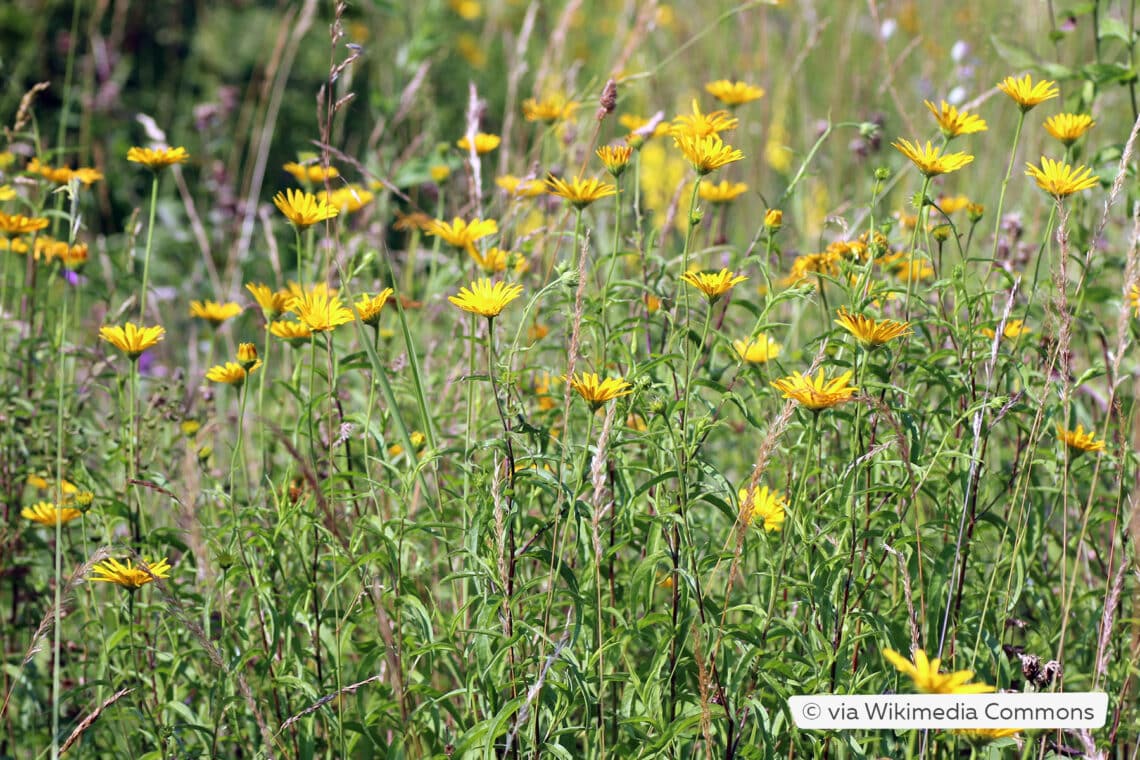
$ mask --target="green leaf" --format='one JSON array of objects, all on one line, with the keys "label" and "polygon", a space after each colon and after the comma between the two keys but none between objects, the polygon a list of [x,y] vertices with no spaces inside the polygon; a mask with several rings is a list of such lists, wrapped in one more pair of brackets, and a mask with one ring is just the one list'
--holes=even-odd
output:
[{"label": "green leaf", "polygon": [[1001,39],[995,35],[991,35],[991,41],[998,55],[1007,63],[1016,68],[1023,69],[1036,67],[1038,63],[1037,59],[1030,52],[1011,42]]}]

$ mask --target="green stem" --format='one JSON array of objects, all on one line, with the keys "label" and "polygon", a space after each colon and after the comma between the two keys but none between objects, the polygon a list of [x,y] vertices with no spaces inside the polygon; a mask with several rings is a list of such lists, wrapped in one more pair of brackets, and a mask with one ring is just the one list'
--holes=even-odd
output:
[{"label": "green stem", "polygon": [[63,484],[64,406],[64,387],[66,379],[64,348],[67,328],[69,284],[63,287],[63,297],[58,338],[57,359],[56,460],[56,488],[55,501],[56,511],[54,549],[53,645],[52,656],[52,759],[57,760],[59,756],[59,729],[61,684],[60,669],[61,637],[60,631],[62,591],[62,523],[59,510],[63,507]]},{"label": "green stem", "polygon": [[1012,173],[1012,169],[1015,159],[1026,114],[1026,110],[1021,110],[1016,128],[1006,173],[1002,183],[995,215],[993,247],[991,254],[991,261],[996,260],[1001,228],[1002,214],[1007,187]]},{"label": "green stem", "polygon": [[265,330],[265,351],[258,384],[257,409],[257,419],[256,423],[258,427],[259,439],[258,445],[262,455],[262,479],[267,478],[269,474],[269,455],[266,443],[266,426],[264,422],[263,406],[265,385],[265,377],[268,372],[269,366],[272,338],[270,331],[270,323],[267,319]]},{"label": "green stem", "polygon": [[907,290],[904,311],[904,322],[909,320],[914,279],[914,256],[919,230],[925,227],[924,220],[926,213],[926,197],[931,181],[931,177],[927,175],[924,180],[920,196],[920,206],[916,215],[915,226],[911,237],[908,255],[907,272]]},{"label": "green stem", "polygon": [[155,224],[155,218],[157,199],[159,175],[153,172],[149,214],[148,221],[147,236],[144,255],[144,261],[142,287],[140,295],[140,310],[139,315],[140,323],[144,321],[149,278],[149,265],[152,247],[153,232]]},{"label": "green stem", "polygon": [[128,446],[127,481],[124,490],[130,506],[131,516],[132,539],[136,549],[141,548],[141,512],[138,496],[131,481],[136,480],[136,404],[138,376],[138,361],[136,356],[131,362],[128,383]]}]

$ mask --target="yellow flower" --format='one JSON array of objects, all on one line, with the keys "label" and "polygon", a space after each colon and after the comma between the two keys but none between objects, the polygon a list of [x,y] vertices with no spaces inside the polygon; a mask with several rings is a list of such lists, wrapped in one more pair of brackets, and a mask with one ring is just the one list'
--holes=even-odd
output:
[{"label": "yellow flower", "polygon": [[363,295],[355,302],[354,306],[362,322],[374,327],[378,324],[382,310],[393,293],[393,289],[389,287],[374,296]]},{"label": "yellow flower", "polygon": [[292,307],[293,300],[304,297],[307,293],[314,292],[322,293],[330,297],[338,294],[337,288],[330,288],[326,282],[320,281],[316,282],[307,290],[295,281],[288,281],[286,288],[278,292],[278,295],[283,298],[285,303],[283,312],[296,312]]},{"label": "yellow flower", "polygon": [[1128,301],[1136,316],[1140,318],[1140,284],[1133,284],[1128,294]]},{"label": "yellow flower", "polygon": [[1045,131],[1068,147],[1095,125],[1091,116],[1084,114],[1061,113],[1049,117],[1044,123]]},{"label": "yellow flower", "polygon": [[6,185],[0,185],[0,201],[6,201],[14,199],[17,195],[16,191],[9,185],[5,184]]},{"label": "yellow flower", "polygon": [[256,359],[254,363],[247,371],[241,364],[233,362],[227,362],[223,365],[217,365],[209,369],[206,375],[206,379],[212,382],[234,385],[240,388],[248,376],[263,363]]},{"label": "yellow flower", "polygon": [[461,288],[458,294],[447,297],[449,301],[462,310],[492,319],[500,314],[503,308],[522,294],[522,286],[518,284],[509,284],[502,282],[493,282],[488,278],[482,278],[471,283],[470,288]]},{"label": "yellow flower", "polygon": [[961,111],[943,100],[940,106],[936,106],[928,100],[923,102],[933,115],[945,137],[949,139],[962,135],[986,131],[987,125],[985,121],[976,115]]},{"label": "yellow flower", "polygon": [[[501,139],[498,135],[484,133],[480,132],[475,135],[475,153],[481,155],[487,153],[497,148],[501,144]],[[466,152],[470,152],[471,144],[465,135],[457,141],[458,147]]]},{"label": "yellow flower", "polygon": [[82,516],[82,511],[68,506],[61,508],[50,502],[40,501],[30,507],[24,507],[21,511],[21,516],[27,519],[46,526],[54,526],[58,523],[65,524]]},{"label": "yellow flower", "polygon": [[742,361],[750,363],[764,363],[774,358],[780,354],[782,346],[769,338],[766,334],[761,334],[742,340],[738,339],[732,342],[732,347]]},{"label": "yellow flower", "polygon": [[998,739],[1012,737],[1020,733],[1024,729],[1014,728],[975,728],[973,729],[953,729],[949,732],[960,737],[971,743],[984,744]]},{"label": "yellow flower", "polygon": [[967,196],[960,194],[956,196],[941,196],[938,198],[937,205],[940,210],[948,216],[964,208],[967,208],[972,204]]},{"label": "yellow flower", "polygon": [[295,347],[306,344],[310,341],[312,332],[308,326],[302,322],[289,320],[285,321],[275,321],[271,323],[269,329],[271,334],[288,342]]},{"label": "yellow flower", "polygon": [[131,560],[127,559],[125,565],[113,558],[98,563],[93,567],[91,580],[96,581],[114,583],[131,590],[135,590],[157,579],[165,579],[169,577],[171,567],[167,559],[150,560],[143,558],[138,567],[133,566]]},{"label": "yellow flower", "polygon": [[889,319],[881,320],[875,320],[862,315],[852,314],[841,308],[838,313],[839,318],[834,322],[854,336],[861,346],[868,351],[873,350],[894,339],[910,332],[909,323]]},{"label": "yellow flower", "polygon": [[569,200],[575,208],[581,209],[602,198],[616,194],[616,189],[614,185],[593,178],[589,179],[575,178],[569,182],[555,177],[551,177],[546,180],[547,189],[550,193]]},{"label": "yellow flower", "polygon": [[433,181],[437,183],[442,183],[450,177],[451,173],[451,168],[445,164],[434,164],[429,167],[429,174]]},{"label": "yellow flower", "polygon": [[923,174],[929,177],[952,172],[959,170],[973,161],[974,157],[962,152],[942,154],[941,149],[934,147],[930,141],[926,142],[925,147],[901,138],[896,142],[891,144],[916,165]]},{"label": "yellow flower", "polygon": [[129,148],[127,155],[127,161],[142,164],[154,172],[168,167],[174,164],[181,164],[189,159],[189,155],[184,147],[172,148],[167,147],[154,149],[138,147]]},{"label": "yellow flower", "polygon": [[431,216],[419,211],[415,211],[405,215],[398,208],[395,213],[397,218],[393,225],[394,230],[409,231],[417,229],[422,230],[426,230],[428,224],[432,222]]},{"label": "yellow flower", "polygon": [[289,303],[289,307],[312,332],[327,332],[354,320],[353,312],[346,308],[340,299],[326,288],[316,287],[295,298]]},{"label": "yellow flower", "polygon": [[804,254],[793,259],[792,270],[782,283],[786,286],[793,286],[806,280],[811,281],[813,285],[817,284],[814,280],[821,275],[837,276],[838,272],[838,264],[840,257],[837,253],[830,251],[820,253]]},{"label": "yellow flower", "polygon": [[778,231],[782,226],[783,214],[782,210],[771,208],[766,211],[764,218],[764,226],[772,232]]},{"label": "yellow flower", "polygon": [[661,308],[662,302],[658,296],[650,293],[644,293],[642,299],[648,313],[652,314],[656,312]]},{"label": "yellow flower", "polygon": [[486,252],[481,252],[473,248],[468,249],[469,255],[482,270],[490,274],[504,272],[513,261],[513,268],[516,273],[523,273],[529,269],[529,265],[524,257],[520,254],[503,250],[497,247],[491,247]]},{"label": "yellow flower", "polygon": [[[412,431],[409,436],[410,443],[417,451],[422,448],[427,439],[421,431]],[[393,444],[388,449],[389,456],[394,458],[403,453],[404,449],[401,444]]]},{"label": "yellow flower", "polygon": [[739,81],[718,80],[705,85],[705,89],[716,99],[729,106],[738,106],[759,99],[765,95],[765,89]]},{"label": "yellow flower", "polygon": [[425,230],[428,234],[439,237],[451,246],[460,249],[468,249],[472,247],[475,241],[498,232],[497,222],[493,219],[489,220],[475,219],[469,223],[459,217],[455,217],[451,223],[440,220],[432,220],[426,224]]},{"label": "yellow flower", "polygon": [[293,296],[285,292],[275,292],[266,285],[258,283],[247,283],[245,287],[254,297],[266,320],[271,321],[287,310],[287,303]]},{"label": "yellow flower", "polygon": [[704,138],[717,135],[721,132],[735,129],[739,123],[739,119],[730,115],[727,111],[719,110],[705,114],[701,112],[695,98],[692,102],[692,113],[679,115],[674,120],[670,131],[676,140],[682,137]]},{"label": "yellow flower", "polygon": [[244,342],[239,344],[237,351],[238,362],[245,370],[250,371],[260,364],[258,352],[256,346],[252,343],[248,342]]},{"label": "yellow flower", "polygon": [[684,134],[678,137],[675,132],[675,144],[681,151],[699,175],[705,175],[728,164],[741,160],[745,157],[742,151],[724,143],[717,133],[702,137],[689,134]]},{"label": "yellow flower", "polygon": [[1073,167],[1068,164],[1052,160],[1042,156],[1040,167],[1027,163],[1026,175],[1034,177],[1039,187],[1057,199],[1098,186],[1099,178],[1091,174],[1091,170],[1084,166]]},{"label": "yellow flower", "polygon": [[330,193],[322,190],[317,193],[318,202],[326,202],[331,206],[345,213],[355,213],[372,201],[374,197],[373,193],[356,184],[350,184],[338,188]]},{"label": "yellow flower", "polygon": [[124,353],[132,360],[137,359],[142,353],[155,345],[163,338],[165,331],[162,326],[141,327],[129,322],[124,327],[114,326],[104,326],[100,328],[100,338],[110,343]]},{"label": "yellow flower", "polygon": [[565,378],[576,392],[596,409],[603,404],[615,398],[631,394],[634,387],[622,377],[601,379],[596,373],[582,373],[580,376],[576,374],[569,378]]},{"label": "yellow flower", "polygon": [[299,182],[311,184],[322,184],[327,180],[336,178],[340,176],[339,169],[330,165],[327,169],[319,163],[313,163],[303,164],[295,162],[288,162],[283,165],[283,169],[293,176]]},{"label": "yellow flower", "polygon": [[699,188],[699,198],[713,204],[726,204],[736,199],[748,190],[748,185],[740,182],[734,183],[723,180],[717,185],[710,182],[703,182]]},{"label": "yellow flower", "polygon": [[1104,440],[1097,441],[1095,431],[1085,431],[1082,425],[1078,424],[1075,429],[1071,431],[1064,429],[1061,425],[1057,426],[1057,437],[1070,448],[1079,452],[1096,452],[1105,450],[1106,444]]},{"label": "yellow flower", "polygon": [[216,328],[229,319],[238,316],[242,311],[242,307],[235,302],[220,303],[215,301],[209,300],[202,302],[195,300],[191,301],[190,316],[207,320]]},{"label": "yellow flower", "polygon": [[0,211],[0,231],[10,236],[33,233],[45,229],[48,225],[50,220],[40,217],[29,217],[18,214],[10,215]]},{"label": "yellow flower", "polygon": [[630,146],[618,146],[607,145],[599,147],[596,151],[596,154],[602,162],[610,174],[616,178],[622,175],[627,167],[632,154],[633,150]]},{"label": "yellow flower", "polygon": [[546,186],[542,181],[535,179],[522,179],[512,175],[504,175],[496,178],[496,185],[505,191],[511,197],[535,197],[546,193]]},{"label": "yellow flower", "polygon": [[686,272],[680,276],[682,280],[701,291],[710,302],[714,302],[734,286],[748,279],[745,275],[738,275],[724,267],[719,273],[707,272]]},{"label": "yellow flower", "polygon": [[533,98],[525,99],[522,105],[524,116],[527,121],[540,121],[550,124],[559,120],[571,118],[579,104],[577,102],[569,101],[560,93],[555,93],[546,96],[540,100]]},{"label": "yellow flower", "polygon": [[785,496],[779,491],[771,490],[766,486],[753,488],[750,495],[748,488],[741,488],[738,493],[739,505],[739,520],[745,528],[750,527],[757,518],[761,519],[764,530],[768,532],[777,532],[782,529],[788,504]]},{"label": "yellow flower", "polygon": [[848,385],[854,372],[848,371],[830,380],[826,380],[822,367],[815,378],[796,372],[792,375],[772,382],[771,385],[783,393],[783,398],[792,399],[814,412],[818,412],[851,400],[859,388]]},{"label": "yellow flower", "polygon": [[557,402],[551,394],[551,386],[557,383],[561,382],[562,378],[556,377],[552,377],[549,372],[543,371],[534,378],[534,393],[537,400],[538,406],[541,411],[548,411],[557,407]]},{"label": "yellow flower", "polygon": [[1040,103],[1055,97],[1059,94],[1055,82],[1047,80],[1033,83],[1030,75],[1026,74],[1022,79],[1011,76],[998,83],[997,88],[1006,94],[1017,103],[1023,112],[1027,112]]},{"label": "yellow flower", "polygon": [[66,167],[53,167],[41,163],[37,158],[33,158],[25,168],[26,172],[39,174],[54,183],[63,185],[68,183],[74,178],[84,185],[88,186],[104,178],[102,173],[93,168],[81,167],[74,170]]},{"label": "yellow flower", "polygon": [[[1029,333],[1033,330],[1024,324],[1022,320],[1018,319],[1011,319],[1006,322],[1002,336],[1007,339],[1014,339]],[[982,328],[981,333],[992,340],[996,335],[995,330],[988,328]]]},{"label": "yellow flower", "polygon": [[972,684],[968,683],[974,676],[973,671],[965,670],[947,674],[939,672],[940,658],[929,660],[923,649],[915,649],[913,663],[892,649],[884,649],[883,654],[901,673],[910,677],[918,691],[923,693],[942,694],[969,694],[990,693],[994,691],[994,687],[981,683]]},{"label": "yellow flower", "polygon": [[303,191],[290,188],[283,192],[278,192],[274,198],[274,202],[278,209],[299,229],[305,229],[317,223],[336,217],[340,211],[324,200],[320,200],[313,194]]}]

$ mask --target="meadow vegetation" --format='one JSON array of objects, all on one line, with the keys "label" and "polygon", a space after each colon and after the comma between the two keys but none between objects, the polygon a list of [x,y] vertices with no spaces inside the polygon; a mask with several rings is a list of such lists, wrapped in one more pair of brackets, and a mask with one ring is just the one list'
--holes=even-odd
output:
[{"label": "meadow vegetation", "polygon": [[[1140,273],[1136,3],[831,2],[773,3],[475,0],[237,3],[46,0],[0,8],[0,509],[1,757],[256,758],[1136,758],[1140,752],[1140,511],[1137,506]],[[1105,691],[1109,721],[1096,730],[800,731],[786,706],[791,694],[973,693]]]}]

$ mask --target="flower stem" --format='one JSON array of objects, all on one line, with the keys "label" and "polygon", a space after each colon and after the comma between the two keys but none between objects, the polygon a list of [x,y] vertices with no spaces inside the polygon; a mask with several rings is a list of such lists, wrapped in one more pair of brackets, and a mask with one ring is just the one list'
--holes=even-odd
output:
[{"label": "flower stem", "polygon": [[930,176],[925,176],[920,196],[920,206],[916,215],[915,225],[911,238],[908,255],[907,272],[907,290],[904,311],[904,321],[909,321],[911,300],[915,278],[914,267],[914,256],[919,230],[925,226],[924,219],[926,212],[926,197],[931,181]]},{"label": "flower stem", "polygon": [[994,238],[990,261],[996,260],[1002,219],[1002,213],[1006,191],[1012,173],[1012,169],[1020,139],[1026,112],[1021,109],[1019,116],[1005,176],[1002,183],[995,215]]},{"label": "flower stem", "polygon": [[157,172],[153,174],[146,243],[145,247],[142,286],[140,294],[140,306],[139,317],[141,323],[145,318],[145,314],[149,277],[149,265],[151,253],[156,210],[159,176]]},{"label": "flower stem", "polygon": [[63,421],[65,372],[64,345],[67,330],[68,306],[67,301],[70,286],[64,285],[58,340],[57,363],[56,455],[55,498],[56,513],[54,547],[53,647],[52,654],[52,758],[59,758],[59,729],[61,684],[60,671],[61,637],[60,633],[62,586],[62,523],[60,510],[63,505],[63,456],[64,430]]}]

